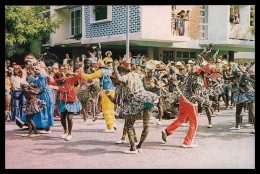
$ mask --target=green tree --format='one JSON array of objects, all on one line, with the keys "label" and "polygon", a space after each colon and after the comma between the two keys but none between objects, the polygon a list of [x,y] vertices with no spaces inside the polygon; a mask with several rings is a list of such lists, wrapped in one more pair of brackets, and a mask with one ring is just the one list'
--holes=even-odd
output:
[{"label": "green tree", "polygon": [[[47,10],[45,6],[5,6],[5,49],[6,57],[10,58],[11,57],[17,55],[21,55],[26,53],[30,47],[30,43],[31,45],[33,41],[41,40],[40,41],[49,37],[51,33],[54,33],[56,28],[58,28],[63,21],[59,19],[53,19],[51,20],[50,16],[46,15],[45,11]],[[34,50],[30,50],[31,52]],[[35,55],[36,57],[39,55]]]},{"label": "green tree", "polygon": [[251,7],[250,12],[251,10],[250,15],[250,25],[253,27],[250,27],[250,30],[251,34],[255,36],[255,5],[251,5]]}]

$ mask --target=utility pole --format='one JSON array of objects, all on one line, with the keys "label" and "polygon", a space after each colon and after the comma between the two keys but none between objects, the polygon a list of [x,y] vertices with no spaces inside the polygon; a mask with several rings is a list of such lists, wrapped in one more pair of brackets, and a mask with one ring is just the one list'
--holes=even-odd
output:
[{"label": "utility pole", "polygon": [[130,60],[129,55],[129,5],[127,5],[127,23],[126,30],[127,28],[126,35],[126,56],[127,62],[130,62],[129,58]]}]

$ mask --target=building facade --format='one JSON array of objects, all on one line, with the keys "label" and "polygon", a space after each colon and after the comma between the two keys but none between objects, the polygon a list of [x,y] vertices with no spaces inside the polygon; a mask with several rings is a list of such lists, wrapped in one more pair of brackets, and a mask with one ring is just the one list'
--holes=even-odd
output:
[{"label": "building facade", "polygon": [[[56,51],[60,57],[65,56],[65,52],[69,52],[73,59],[80,56],[83,53],[87,54],[88,48],[101,44],[103,53],[108,50],[112,50],[112,57],[117,59],[124,56],[126,49],[127,15],[129,16],[129,29],[130,51],[134,56],[139,53],[144,54],[151,59],[163,60],[165,63],[169,60],[177,61],[180,60],[187,60],[195,57],[207,44],[212,43],[216,44],[212,52],[219,50],[219,54],[224,58],[234,60],[236,53],[241,52],[255,52],[255,38],[251,34],[249,30],[252,26],[252,5],[167,5],[129,5],[129,14],[127,14],[127,6],[123,5],[112,5],[104,6],[86,5],[84,6],[50,6],[50,16],[61,18],[65,21],[51,36],[49,42],[42,46]],[[237,14],[239,15],[239,23],[234,22],[233,16]]]}]

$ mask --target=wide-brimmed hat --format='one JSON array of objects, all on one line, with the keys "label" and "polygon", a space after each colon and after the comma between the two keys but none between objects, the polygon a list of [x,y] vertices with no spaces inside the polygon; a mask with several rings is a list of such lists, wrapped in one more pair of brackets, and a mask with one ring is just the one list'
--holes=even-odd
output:
[{"label": "wide-brimmed hat", "polygon": [[145,70],[145,72],[149,73],[150,72],[155,72],[155,69],[151,69],[146,67]]},{"label": "wide-brimmed hat", "polygon": [[154,60],[150,60],[146,62],[146,68],[151,69],[161,68],[165,68],[166,66],[162,61]]},{"label": "wide-brimmed hat", "polygon": [[188,63],[189,64],[194,64],[194,61],[193,60],[189,60]]},{"label": "wide-brimmed hat", "polygon": [[110,51],[108,51],[105,53],[106,57],[109,52],[112,57],[112,52]]},{"label": "wide-brimmed hat", "polygon": [[176,64],[176,66],[182,66],[182,64],[179,60]]}]

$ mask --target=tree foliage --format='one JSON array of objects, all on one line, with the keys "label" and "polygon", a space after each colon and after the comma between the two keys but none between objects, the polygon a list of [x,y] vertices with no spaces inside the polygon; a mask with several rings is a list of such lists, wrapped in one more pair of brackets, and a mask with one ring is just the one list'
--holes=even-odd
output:
[{"label": "tree foliage", "polygon": [[252,22],[252,27],[250,29],[251,34],[255,36],[255,7],[253,4],[251,7],[250,22]]},{"label": "tree foliage", "polygon": [[47,10],[45,6],[5,6],[5,38],[6,56],[9,57],[13,56],[15,54],[20,54],[25,52],[25,47],[29,44],[31,40],[44,39],[49,37],[51,33],[54,33],[55,29],[59,27],[59,26],[63,21],[59,19],[53,20],[43,11]]}]

